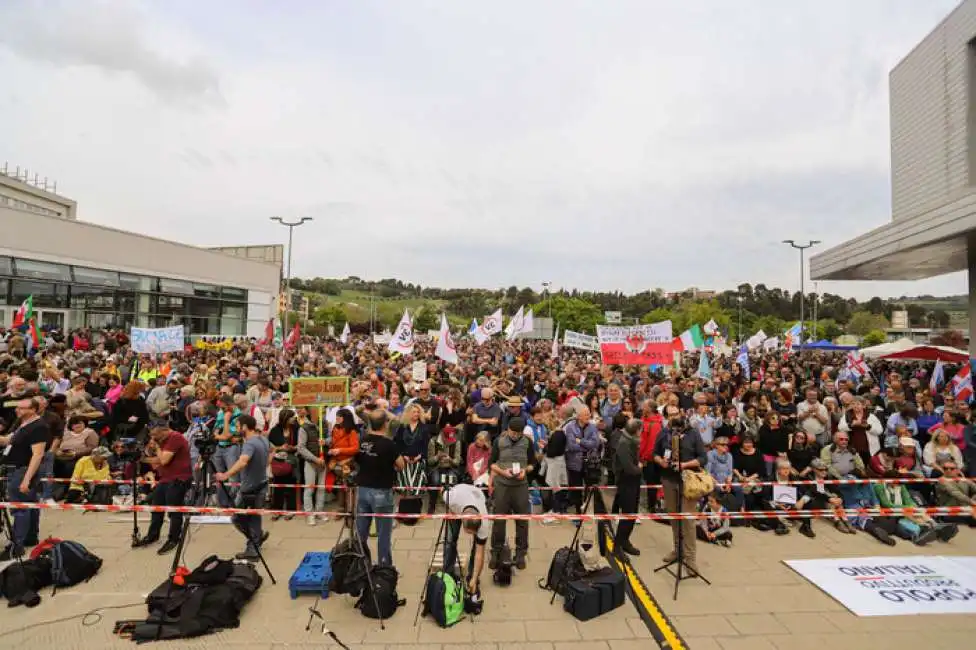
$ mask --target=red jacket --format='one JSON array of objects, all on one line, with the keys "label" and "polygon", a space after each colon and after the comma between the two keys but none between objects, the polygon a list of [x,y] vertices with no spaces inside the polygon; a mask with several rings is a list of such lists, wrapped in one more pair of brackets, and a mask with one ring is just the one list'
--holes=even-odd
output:
[{"label": "red jacket", "polygon": [[656,440],[663,427],[663,417],[659,414],[655,413],[647,417],[642,418],[643,424],[639,447],[639,460],[647,464],[652,462],[653,451]]}]

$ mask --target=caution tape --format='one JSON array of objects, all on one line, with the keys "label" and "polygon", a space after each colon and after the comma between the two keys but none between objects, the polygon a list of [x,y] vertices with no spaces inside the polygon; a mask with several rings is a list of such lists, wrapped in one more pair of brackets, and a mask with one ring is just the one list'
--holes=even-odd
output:
[{"label": "caution tape", "polygon": [[[943,507],[859,508],[707,513],[579,514],[502,514],[471,515],[448,513],[425,514],[389,513],[358,513],[357,517],[427,520],[460,520],[469,519],[542,521],[553,520],[557,521],[688,520],[721,518],[726,519],[809,519],[824,518],[835,519],[839,516],[906,516],[923,514],[949,516],[976,516],[976,506],[944,506]],[[141,505],[117,505],[20,502],[0,502],[0,508],[16,510],[26,509],[97,512],[143,512],[218,515],[256,515],[309,516],[330,515],[349,516],[348,512],[309,512],[285,510],[231,508],[218,507]]]}]

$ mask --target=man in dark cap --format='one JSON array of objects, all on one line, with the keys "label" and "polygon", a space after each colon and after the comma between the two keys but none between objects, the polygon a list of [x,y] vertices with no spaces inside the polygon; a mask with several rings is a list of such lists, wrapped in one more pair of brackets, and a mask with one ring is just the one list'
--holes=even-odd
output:
[{"label": "man in dark cap", "polygon": [[[507,431],[493,442],[490,462],[494,500],[494,512],[499,515],[518,514],[529,514],[530,507],[527,475],[531,473],[536,463],[536,449],[532,439],[524,434],[525,422],[520,416],[509,420]],[[497,567],[506,538],[506,521],[497,519],[493,523],[491,539],[491,556],[489,568],[493,570]],[[518,569],[525,569],[528,546],[528,520],[519,520],[515,522],[516,534],[515,563]]]}]

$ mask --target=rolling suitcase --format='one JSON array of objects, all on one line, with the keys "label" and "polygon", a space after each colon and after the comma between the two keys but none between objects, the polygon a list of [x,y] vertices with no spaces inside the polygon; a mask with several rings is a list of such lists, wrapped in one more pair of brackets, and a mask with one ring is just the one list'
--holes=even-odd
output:
[{"label": "rolling suitcase", "polygon": [[564,604],[564,610],[570,613],[580,621],[586,621],[598,617],[601,613],[601,596],[600,591],[581,579],[567,583]]}]

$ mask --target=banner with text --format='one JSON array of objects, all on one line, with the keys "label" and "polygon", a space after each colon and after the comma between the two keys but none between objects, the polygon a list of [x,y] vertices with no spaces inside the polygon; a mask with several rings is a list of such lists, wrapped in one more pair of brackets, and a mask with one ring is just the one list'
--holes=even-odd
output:
[{"label": "banner with text", "polygon": [[597,337],[568,330],[564,331],[563,346],[571,348],[593,351],[599,351],[600,347]]},{"label": "banner with text", "polygon": [[144,328],[132,327],[130,334],[130,343],[132,350],[138,353],[155,354],[170,352],[182,352],[184,348],[184,329],[183,325],[160,328]]},{"label": "banner with text", "polygon": [[289,400],[291,406],[344,405],[349,403],[349,377],[304,377],[289,379]]},{"label": "banner with text", "polygon": [[786,564],[858,616],[879,616],[960,613],[976,614],[976,564],[974,558],[938,556],[909,556],[905,557],[871,557],[840,559],[788,560]]},{"label": "banner with text", "polygon": [[669,365],[673,362],[672,331],[672,324],[669,320],[657,323],[622,327],[606,326],[597,326],[597,336],[603,363],[607,365],[615,364],[626,365]]}]

